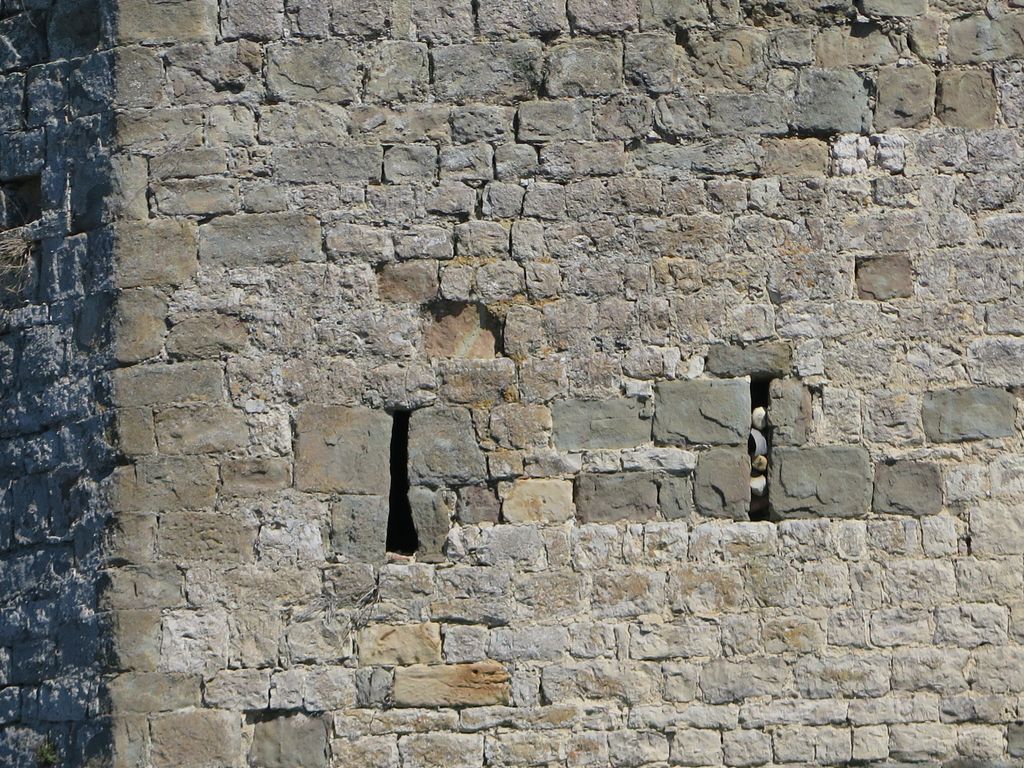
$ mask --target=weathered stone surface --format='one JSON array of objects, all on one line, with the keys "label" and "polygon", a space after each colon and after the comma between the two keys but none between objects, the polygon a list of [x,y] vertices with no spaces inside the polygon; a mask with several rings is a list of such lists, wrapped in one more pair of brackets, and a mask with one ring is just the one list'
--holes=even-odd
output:
[{"label": "weathered stone surface", "polygon": [[686,444],[746,444],[749,432],[751,407],[749,385],[746,380],[719,381],[713,380],[692,380],[660,383],[656,388],[653,434],[656,442],[681,445]]},{"label": "weathered stone surface", "polygon": [[295,433],[295,482],[298,489],[308,491],[387,495],[390,485],[389,465],[392,419],[383,412],[351,407],[308,405],[301,408],[296,418]]},{"label": "weathered stone surface", "polygon": [[169,41],[180,42],[187,41],[212,41],[218,32],[217,4],[209,0],[179,0],[172,2],[158,2],[154,0],[129,0],[118,8],[118,42],[123,43],[141,42],[146,43]]},{"label": "weathered stone surface", "polygon": [[573,502],[573,483],[568,480],[546,479],[526,479],[510,483],[502,492],[501,514],[505,522],[533,523],[544,522],[558,522],[570,519],[576,514]]},{"label": "weathered stone surface", "polygon": [[864,516],[868,511],[872,494],[872,469],[865,449],[857,447],[781,448],[773,450],[770,462],[770,500],[773,517],[782,518],[815,516],[848,517]]},{"label": "weathered stone surface", "polygon": [[234,268],[278,264],[294,261],[322,261],[320,225],[315,218],[299,214],[286,213],[253,215],[246,214],[219,217],[200,228],[199,258],[206,265]]},{"label": "weathered stone surface", "polygon": [[440,562],[444,560],[443,550],[450,527],[450,522],[455,510],[455,495],[450,491],[416,486],[409,489],[408,496],[412,519],[418,539],[417,555],[418,559],[427,562]]},{"label": "weathered stone surface", "polygon": [[789,374],[792,367],[792,345],[782,342],[769,342],[740,346],[725,344],[715,344],[707,352],[707,371],[718,376],[729,377],[779,378]]},{"label": "weathered stone surface", "polygon": [[167,303],[161,293],[150,289],[139,289],[123,292],[119,301],[114,329],[116,349],[115,353],[119,362],[138,362],[156,356],[162,351],[168,311]]},{"label": "weathered stone surface", "polygon": [[968,367],[973,381],[984,384],[1009,387],[1024,384],[1024,340],[1008,337],[989,337],[972,342],[968,349]]},{"label": "weathered stone surface", "polygon": [[459,103],[481,99],[502,102],[531,97],[540,82],[541,46],[533,41],[519,41],[512,43],[453,45],[438,49],[433,57],[435,82],[438,93],[442,98]]},{"label": "weathered stone surface", "polygon": [[959,127],[980,129],[994,126],[997,110],[997,95],[994,82],[987,72],[976,70],[952,70],[940,73],[938,80],[938,96],[937,115],[946,125]]},{"label": "weathered stone surface", "polygon": [[467,485],[483,482],[487,477],[484,455],[477,444],[469,411],[463,408],[426,408],[415,411],[411,416],[409,434],[409,474],[411,483],[431,487],[445,484],[454,485]]},{"label": "weathered stone surface", "polygon": [[111,373],[116,401],[123,406],[140,406],[188,402],[217,402],[223,399],[223,374],[218,364],[209,362],[169,364],[158,364],[119,369]]},{"label": "weathered stone surface", "polygon": [[328,765],[327,748],[327,724],[323,719],[310,717],[301,714],[291,715],[278,715],[256,723],[249,755],[249,765],[271,768],[324,768]]},{"label": "weathered stone surface", "polygon": [[1014,434],[1014,421],[1016,414],[1016,398],[1004,390],[987,387],[962,388],[928,393],[923,400],[922,419],[925,433],[929,439],[938,442],[955,442],[1004,437]]},{"label": "weathered stone surface", "polygon": [[349,559],[370,562],[383,562],[385,556],[389,511],[388,498],[378,495],[343,495],[331,504],[331,545],[335,552]]},{"label": "weathered stone surface", "polygon": [[972,547],[978,554],[989,555],[1018,555],[1024,552],[1024,518],[1016,508],[1002,503],[987,501],[980,504],[970,512],[970,528]]},{"label": "weathered stone surface", "polygon": [[117,280],[120,287],[125,288],[158,285],[176,286],[190,279],[197,270],[197,251],[195,227],[189,223],[173,221],[124,222],[117,225],[113,232],[116,251],[119,255],[116,270]]},{"label": "weathered stone surface", "polygon": [[742,520],[747,519],[750,499],[750,460],[746,453],[739,449],[713,449],[701,453],[694,477],[693,487],[694,499],[697,511],[704,516]]},{"label": "weathered stone surface", "polygon": [[886,300],[894,298],[909,297],[913,295],[914,282],[912,265],[909,257],[900,255],[868,259],[858,262],[856,269],[856,280],[858,295],[864,299]]},{"label": "weathered stone surface", "polygon": [[508,704],[510,692],[509,675],[502,665],[494,661],[483,661],[478,663],[431,666],[417,665],[395,669],[394,704],[400,707],[451,707],[500,705]]},{"label": "weathered stone surface", "polygon": [[874,126],[875,130],[886,130],[897,127],[910,127],[920,124],[931,116],[935,100],[936,78],[931,68],[926,66],[902,67],[889,66],[880,68],[876,85],[878,93],[875,109]]},{"label": "weathered stone surface", "polygon": [[557,97],[596,96],[614,93],[622,87],[622,51],[619,43],[582,40],[563,44],[553,48],[548,58],[545,88],[549,95]]},{"label": "weathered stone surface", "polygon": [[628,448],[650,441],[651,425],[641,403],[636,399],[616,398],[616,399],[592,401],[574,400],[556,401],[552,406],[553,440],[556,446],[563,450],[579,450],[609,448]]},{"label": "weathered stone surface", "polygon": [[578,518],[585,523],[598,522],[612,522],[624,520],[650,520],[656,516],[658,508],[658,490],[654,475],[650,473],[624,473],[620,474],[581,474],[576,478],[575,499]]},{"label": "weathered stone surface", "polygon": [[772,444],[793,446],[805,444],[812,417],[812,402],[810,390],[798,379],[776,379],[769,383],[769,404],[767,416],[771,431]]},{"label": "weathered stone surface", "polygon": [[404,665],[441,663],[441,642],[440,627],[436,622],[411,625],[376,625],[360,631],[357,640],[360,665]]},{"label": "weathered stone surface", "polygon": [[866,88],[861,76],[849,70],[805,69],[800,72],[795,101],[794,125],[799,131],[815,134],[830,134],[843,132],[862,133],[870,123]]},{"label": "weathered stone surface", "polygon": [[873,507],[876,512],[914,515],[916,516],[936,514],[942,509],[943,499],[941,474],[938,465],[923,462],[905,461],[897,461],[893,463],[879,463],[875,465],[875,484],[873,502]]},{"label": "weathered stone surface", "polygon": [[238,318],[221,315],[217,313],[201,313],[175,324],[168,333],[166,346],[168,354],[175,359],[203,359],[218,358],[240,350],[245,346],[247,335],[244,323]]},{"label": "weathered stone surface", "polygon": [[495,321],[482,306],[473,304],[449,304],[436,307],[424,331],[424,348],[431,357],[461,358],[493,358],[496,354],[498,327]]},{"label": "weathered stone surface", "polygon": [[360,82],[359,62],[356,56],[341,41],[311,41],[297,44],[271,46],[268,51],[268,88],[280,99],[312,99],[344,103],[353,100],[359,92]]}]

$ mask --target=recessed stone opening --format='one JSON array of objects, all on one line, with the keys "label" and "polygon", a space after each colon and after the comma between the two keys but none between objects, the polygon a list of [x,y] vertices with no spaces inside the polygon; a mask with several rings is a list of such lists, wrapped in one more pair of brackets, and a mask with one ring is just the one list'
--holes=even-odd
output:
[{"label": "recessed stone opening", "polygon": [[386,551],[406,555],[413,555],[418,548],[419,542],[409,499],[410,485],[408,467],[410,411],[397,411],[393,413],[393,423],[390,447],[390,470],[389,509],[386,542]]},{"label": "recessed stone opening", "polygon": [[770,519],[769,489],[767,482],[767,473],[771,444],[771,430],[767,415],[770,402],[770,392],[771,378],[752,378],[750,386],[751,418],[751,434],[748,440],[748,451],[751,463],[751,488],[749,518],[753,521],[765,521]]},{"label": "recessed stone opening", "polygon": [[5,182],[2,186],[2,225],[3,229],[19,227],[39,219],[41,215],[42,205],[41,176],[32,176],[26,178]]}]

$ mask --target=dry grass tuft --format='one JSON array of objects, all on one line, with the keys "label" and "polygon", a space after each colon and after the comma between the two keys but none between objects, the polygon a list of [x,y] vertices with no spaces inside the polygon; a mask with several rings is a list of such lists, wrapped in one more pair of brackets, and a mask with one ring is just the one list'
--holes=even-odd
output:
[{"label": "dry grass tuft", "polygon": [[19,228],[0,233],[0,293],[17,294],[24,288],[29,279],[31,258],[34,241],[28,237],[23,228]]}]

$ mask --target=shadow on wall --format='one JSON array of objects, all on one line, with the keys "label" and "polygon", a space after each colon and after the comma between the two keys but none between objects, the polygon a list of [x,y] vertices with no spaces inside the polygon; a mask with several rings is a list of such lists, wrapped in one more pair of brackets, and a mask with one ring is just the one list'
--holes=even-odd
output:
[{"label": "shadow on wall", "polygon": [[111,738],[101,681],[108,658],[108,622],[98,597],[104,560],[102,546],[110,515],[102,485],[116,462],[109,444],[103,377],[110,365],[111,252],[94,238],[110,216],[112,122],[110,108],[111,56],[101,50],[110,18],[103,0],[55,0],[47,7],[45,3],[0,2],[0,132],[0,320],[0,594],[0,766],[99,766],[109,763]]}]

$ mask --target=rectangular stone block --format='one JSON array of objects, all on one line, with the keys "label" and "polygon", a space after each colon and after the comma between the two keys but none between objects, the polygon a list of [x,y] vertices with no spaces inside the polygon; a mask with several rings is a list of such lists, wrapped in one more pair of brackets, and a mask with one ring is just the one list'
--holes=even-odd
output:
[{"label": "rectangular stone block", "polygon": [[142,222],[121,222],[113,227],[116,282],[122,288],[163,285],[176,286],[190,279],[198,270],[196,232],[194,223],[169,220],[158,220]]},{"label": "rectangular stone block", "polygon": [[254,728],[248,764],[265,768],[328,768],[327,744],[328,721],[320,717],[308,717],[302,714],[287,715],[278,714],[268,719],[258,721]]},{"label": "rectangular stone block", "polygon": [[989,438],[1009,437],[1015,434],[1016,398],[1007,391],[989,387],[973,387],[932,392],[925,395],[922,410],[923,428],[928,439],[937,442],[959,442]]},{"label": "rectangular stone block", "polygon": [[155,425],[156,437],[160,452],[167,454],[189,454],[227,452],[245,447],[250,437],[244,413],[229,406],[204,405],[175,407],[159,411],[155,414]]},{"label": "rectangular stone block", "polygon": [[190,765],[236,765],[241,749],[241,716],[232,712],[206,709],[197,709],[159,715],[151,720],[151,762],[154,768],[179,768]]},{"label": "rectangular stone block", "polygon": [[212,506],[216,496],[218,477],[215,465],[198,457],[170,457],[166,458],[142,458],[134,465],[117,468],[113,475],[112,485],[114,504],[117,509],[128,511],[156,511],[185,508],[204,508]]},{"label": "rectangular stone block", "polygon": [[553,439],[555,446],[561,450],[573,451],[609,448],[631,448],[650,441],[651,423],[639,401],[630,397],[595,401],[581,400],[558,400],[552,405]]},{"label": "rectangular stone block", "polygon": [[418,665],[396,668],[393,695],[394,705],[401,707],[437,707],[507,705],[510,699],[510,677],[504,666],[494,661],[483,661],[478,663],[447,665]]},{"label": "rectangular stone block", "polygon": [[1017,555],[1024,554],[1024,516],[1015,505],[991,501],[984,501],[970,511],[970,528],[972,551],[981,555]]},{"label": "rectangular stone block", "polygon": [[658,384],[655,390],[655,411],[653,434],[656,442],[678,445],[697,444],[745,444],[749,438],[751,406],[749,384],[746,379],[728,380],[696,380],[665,382]]},{"label": "rectangular stone block", "polygon": [[338,492],[352,494],[370,494],[386,497],[390,488],[390,451],[392,420],[385,412],[359,407],[311,405],[301,407],[296,417],[295,462],[295,484],[299,490],[319,492]]},{"label": "rectangular stone block", "polygon": [[440,99],[460,103],[477,100],[502,103],[532,97],[539,87],[542,49],[539,42],[531,40],[508,43],[452,45],[433,49],[435,91]]},{"label": "rectangular stone block", "polygon": [[547,479],[525,479],[505,484],[501,490],[502,502],[501,511],[503,519],[507,522],[529,523],[560,522],[570,519],[575,516],[575,507],[573,503],[573,485],[571,480]]},{"label": "rectangular stone block", "polygon": [[410,418],[408,459],[410,484],[437,487],[445,484],[455,486],[478,484],[487,479],[486,462],[482,451],[478,445],[470,413],[467,409],[434,407],[414,411]]},{"label": "rectangular stone block", "polygon": [[268,49],[267,78],[268,88],[278,100],[318,100],[345,103],[353,100],[358,96],[361,85],[361,76],[358,57],[342,41],[326,40],[272,45]]},{"label": "rectangular stone block", "polygon": [[867,514],[872,496],[872,470],[867,451],[859,446],[858,447],[778,448],[773,451],[770,461],[769,493],[772,514],[775,519],[815,516],[849,518]]},{"label": "rectangular stone block", "polygon": [[220,364],[212,362],[142,365],[114,370],[111,374],[115,402],[120,406],[147,406],[189,402],[216,402],[223,399],[223,374]]},{"label": "rectangular stone block", "polygon": [[584,523],[601,523],[621,521],[641,521],[655,519],[658,509],[658,487],[654,474],[637,472],[616,474],[580,474],[576,480],[575,499],[578,518]]},{"label": "rectangular stone block", "polygon": [[320,226],[317,218],[290,212],[289,213],[241,214],[218,217],[200,227],[199,257],[204,266],[231,268],[277,264],[298,261],[323,261]]},{"label": "rectangular stone block", "polygon": [[747,520],[750,504],[750,458],[743,449],[716,449],[700,452],[693,483],[694,503],[699,514],[709,517]]},{"label": "rectangular stone block", "polygon": [[438,732],[436,733],[411,734],[399,738],[398,748],[403,768],[432,768],[443,765],[447,768],[477,768],[484,764],[484,736],[477,734],[462,734]]},{"label": "rectangular stone block", "polygon": [[315,183],[342,183],[347,182],[376,183],[381,181],[383,150],[381,144],[352,144],[332,147],[313,146],[291,147],[276,147],[271,150],[271,160],[275,177],[281,181],[304,184]]},{"label": "rectangular stone block", "polygon": [[118,5],[116,26],[118,40],[120,44],[141,43],[203,41],[212,41],[218,33],[218,7],[215,0],[126,0]]},{"label": "rectangular stone block", "polygon": [[256,496],[266,494],[289,487],[291,483],[291,463],[286,458],[249,458],[225,460],[221,465],[222,491],[223,495],[246,496]]},{"label": "rectangular stone block", "polygon": [[717,344],[710,347],[707,354],[707,371],[718,376],[729,377],[779,378],[788,375],[792,368],[792,345],[787,342],[766,342],[742,346],[727,344]]},{"label": "rectangular stone block", "polygon": [[358,632],[357,643],[360,665],[406,666],[416,664],[433,664],[441,662],[441,644],[440,625],[435,623],[425,623],[409,625],[373,625]]},{"label": "rectangular stone block", "polygon": [[617,42],[579,40],[554,46],[549,52],[545,81],[547,95],[555,97],[599,96],[619,92],[623,87],[623,57],[621,44]]},{"label": "rectangular stone block", "polygon": [[906,514],[918,516],[936,514],[941,511],[943,500],[943,485],[940,471],[937,465],[929,463],[905,460],[891,463],[879,463],[875,465],[875,483],[873,501],[873,507],[876,512],[885,513]]},{"label": "rectangular stone block", "polygon": [[200,706],[200,676],[187,674],[150,672],[146,673],[122,673],[109,682],[108,689],[114,711],[121,713],[131,713],[136,712],[149,714],[190,707]]}]

